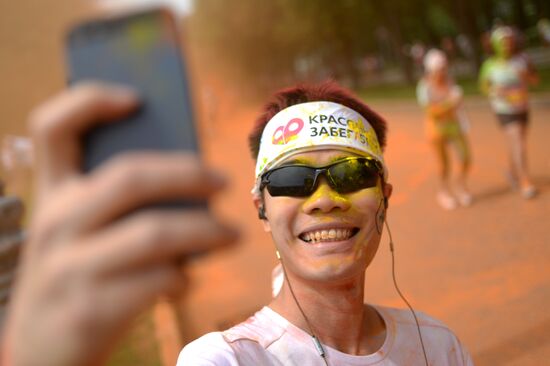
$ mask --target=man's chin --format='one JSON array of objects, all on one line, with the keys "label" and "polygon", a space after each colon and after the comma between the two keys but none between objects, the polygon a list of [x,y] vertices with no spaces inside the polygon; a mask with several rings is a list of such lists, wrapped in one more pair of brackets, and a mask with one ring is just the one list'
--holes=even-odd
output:
[{"label": "man's chin", "polygon": [[[340,282],[360,277],[365,270],[359,264],[354,256],[336,256],[335,255],[322,258],[318,258],[307,266],[308,270],[302,274],[305,279],[326,284],[333,282]],[[301,268],[307,268],[305,266]]]}]

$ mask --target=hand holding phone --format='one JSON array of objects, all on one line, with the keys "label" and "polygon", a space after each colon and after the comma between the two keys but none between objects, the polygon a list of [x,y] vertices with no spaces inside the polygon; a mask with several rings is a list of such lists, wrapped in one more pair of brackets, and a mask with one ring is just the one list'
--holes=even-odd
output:
[{"label": "hand holding phone", "polygon": [[179,144],[173,149],[155,149],[118,155],[116,159],[103,160],[99,166],[91,166],[87,174],[82,174],[80,147],[80,134],[99,124],[110,127],[136,110],[137,102],[134,93],[126,89],[99,82],[75,82],[71,88],[50,99],[31,114],[31,129],[36,150],[36,179],[38,191],[29,233],[11,300],[0,349],[0,364],[73,366],[85,364],[104,364],[115,338],[121,335],[132,319],[155,301],[159,295],[180,292],[185,284],[177,259],[201,251],[210,251],[235,242],[236,232],[218,221],[209,211],[191,208],[171,210],[134,210],[146,204],[173,198],[185,200],[206,200],[223,186],[223,179],[203,165],[195,154],[184,153]]}]

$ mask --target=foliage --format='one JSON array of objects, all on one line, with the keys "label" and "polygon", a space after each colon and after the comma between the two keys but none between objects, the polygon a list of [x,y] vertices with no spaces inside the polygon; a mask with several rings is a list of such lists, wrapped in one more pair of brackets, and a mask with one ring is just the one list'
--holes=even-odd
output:
[{"label": "foliage", "polygon": [[376,75],[383,72],[387,65],[397,66],[406,80],[412,85],[415,81],[415,67],[409,48],[414,44],[441,47],[444,38],[453,42],[459,34],[469,44],[470,52],[455,50],[457,57],[467,57],[478,67],[482,59],[484,51],[480,44],[480,36],[492,26],[495,20],[515,25],[522,30],[532,29],[541,16],[550,16],[550,4],[541,0],[442,0],[438,1],[422,0],[395,0],[375,1],[353,0],[267,0],[263,1],[251,0],[228,1],[222,0],[199,0],[194,3],[194,11],[188,21],[192,43],[199,54],[201,64],[212,72],[221,71],[239,85],[253,85],[255,90],[265,90],[302,80],[316,80],[332,77],[349,86],[357,88],[365,85],[364,76],[367,68]]}]

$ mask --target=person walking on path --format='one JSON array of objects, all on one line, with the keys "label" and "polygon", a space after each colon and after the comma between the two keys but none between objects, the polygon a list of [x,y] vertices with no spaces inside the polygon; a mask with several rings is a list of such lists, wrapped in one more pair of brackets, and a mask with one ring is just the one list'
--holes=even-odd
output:
[{"label": "person walking on path", "polygon": [[[462,89],[454,83],[448,72],[448,59],[443,51],[436,49],[432,49],[426,53],[423,61],[425,73],[417,86],[417,98],[420,105],[425,108],[426,116],[425,120],[427,136],[433,148],[439,165],[439,188],[436,198],[441,207],[447,210],[455,209],[458,205],[469,206],[472,202],[472,197],[467,187],[467,180],[471,159],[471,155],[466,133],[468,126],[461,106],[463,94]],[[451,167],[449,155],[451,146],[455,147],[460,164],[460,173],[454,185],[450,183]]]},{"label": "person walking on path", "polygon": [[538,83],[538,76],[526,54],[517,50],[517,44],[513,29],[506,26],[502,26],[495,29],[491,35],[491,43],[494,50],[494,55],[488,58],[482,65],[479,77],[479,83],[481,91],[488,96],[493,110],[504,132],[509,150],[509,169],[507,176],[513,188],[518,188],[523,198],[529,199],[534,197],[537,191],[529,176],[527,166],[527,130],[529,122],[528,86]]}]

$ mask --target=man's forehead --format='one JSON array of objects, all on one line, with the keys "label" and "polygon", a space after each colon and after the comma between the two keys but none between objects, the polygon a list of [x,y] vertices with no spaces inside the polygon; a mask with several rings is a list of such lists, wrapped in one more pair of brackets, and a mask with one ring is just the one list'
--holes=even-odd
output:
[{"label": "man's forehead", "polygon": [[[374,129],[364,117],[349,107],[336,103],[323,101],[303,103],[291,106],[277,113],[267,124],[263,131],[256,164],[255,175],[256,179],[269,170],[288,162],[292,159],[306,159],[316,165],[323,165],[330,164],[332,160],[348,156],[356,156],[346,152],[356,153],[360,156],[371,156],[383,164],[382,152]],[[313,151],[323,151],[328,149],[335,149],[344,153],[332,153],[332,156],[318,155]]]},{"label": "man's forehead", "polygon": [[327,164],[352,156],[363,156],[352,152],[335,149],[328,149],[326,150],[319,150],[315,151],[303,152],[289,156],[286,160],[282,161],[280,165],[288,165],[299,164],[312,165]]}]

